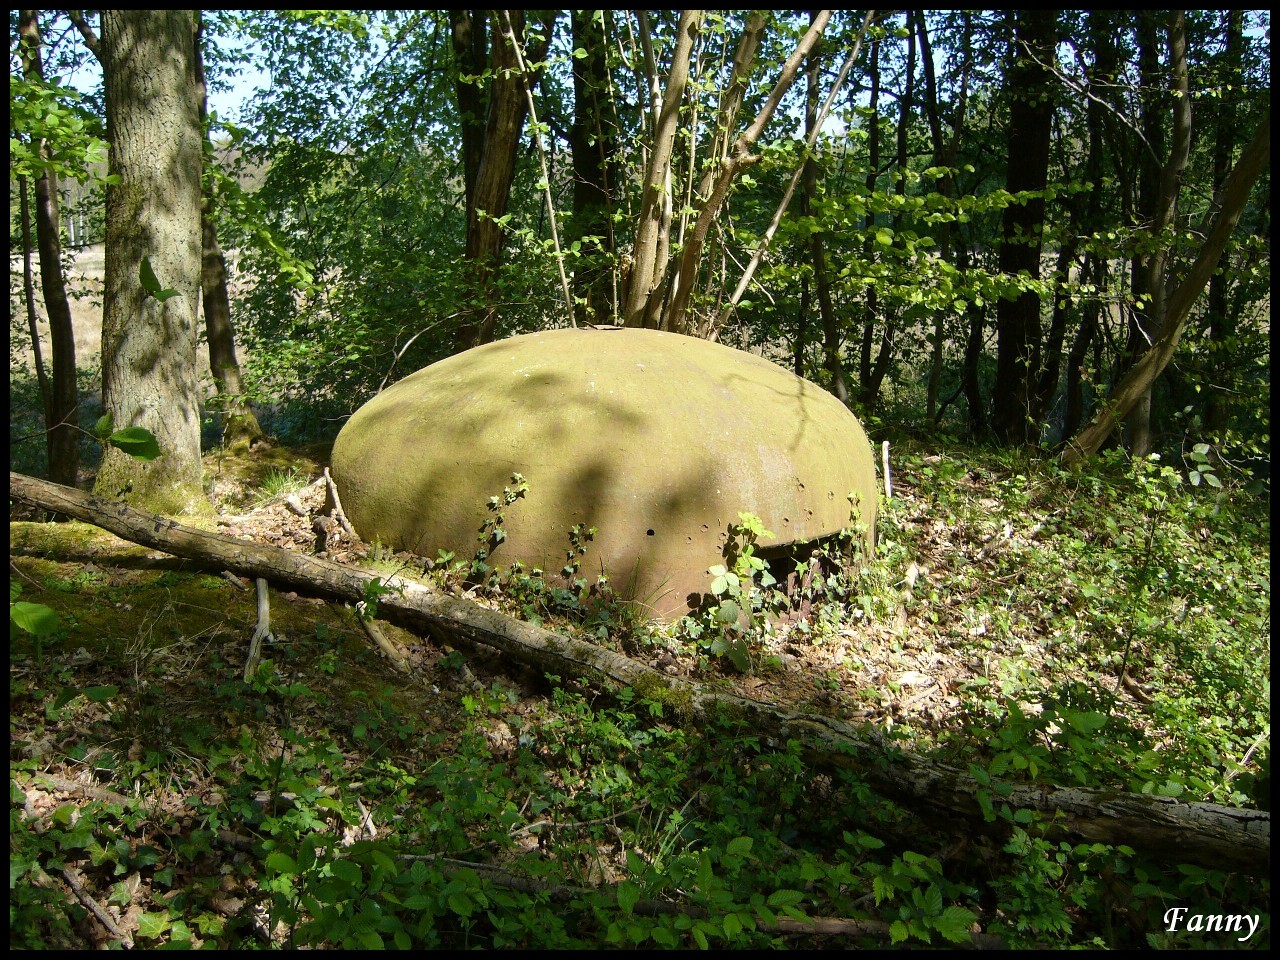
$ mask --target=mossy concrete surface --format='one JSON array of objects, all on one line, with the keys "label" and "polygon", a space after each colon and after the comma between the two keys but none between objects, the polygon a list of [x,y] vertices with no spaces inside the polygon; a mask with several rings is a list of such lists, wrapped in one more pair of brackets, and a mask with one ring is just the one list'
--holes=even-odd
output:
[{"label": "mossy concrete surface", "polygon": [[546,331],[477,347],[418,371],[377,396],[354,414],[333,446],[332,471],[349,518],[362,537],[433,558],[441,548],[470,559],[480,544],[490,498],[500,497],[516,471],[528,482],[528,494],[503,510],[505,539],[491,557],[502,566],[517,560],[558,575],[571,548],[569,531],[576,523],[598,530],[581,563],[582,575],[592,578],[605,571],[618,594],[661,616],[681,616],[708,587],[707,567],[723,561],[728,529],[744,511],[758,515],[775,535],[765,546],[815,540],[850,526],[852,493],[870,548],[877,504],[874,461],[866,434],[857,419],[827,391],[760,357],[695,338],[648,330],[606,328]]}]

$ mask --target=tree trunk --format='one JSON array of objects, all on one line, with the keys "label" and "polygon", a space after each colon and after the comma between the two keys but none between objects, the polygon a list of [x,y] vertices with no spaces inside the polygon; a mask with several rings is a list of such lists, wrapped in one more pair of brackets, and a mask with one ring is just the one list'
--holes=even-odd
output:
[{"label": "tree trunk", "polygon": [[[213,178],[203,180],[201,219],[201,290],[211,373],[215,381],[224,419],[223,446],[234,452],[247,452],[254,442],[264,439],[265,435],[244,395],[241,369],[237,357],[232,323],[225,256],[218,240],[212,215],[213,199]],[[196,45],[197,68],[200,87],[200,115],[202,130],[207,116],[207,90],[202,51],[202,38],[198,35]],[[202,140],[202,147],[209,154],[207,138]]]},{"label": "tree trunk", "polygon": [[648,161],[645,166],[639,215],[633,245],[623,316],[625,326],[656,328],[660,323],[661,289],[666,263],[659,253],[666,245],[661,241],[665,225],[669,230],[671,163],[681,104],[689,76],[689,68],[694,42],[701,23],[702,11],[685,9],[681,14],[674,51],[660,111],[655,121]]},{"label": "tree trunk", "polygon": [[[1117,42],[1118,29],[1116,11],[1094,11],[1088,14],[1089,40],[1094,62],[1088,76],[1089,96],[1086,111],[1088,139],[1084,178],[1094,187],[1088,192],[1080,222],[1072,237],[1087,236],[1102,228],[1103,184],[1105,179],[1104,152],[1107,139],[1108,101],[1113,98],[1119,57]],[[1089,349],[1097,332],[1102,307],[1097,294],[1086,298],[1081,308],[1079,326],[1069,351],[1066,366],[1066,407],[1062,436],[1064,442],[1078,431],[1084,418],[1084,366]],[[1108,263],[1093,250],[1086,250],[1079,272],[1080,281],[1098,291],[1104,290]]]},{"label": "tree trunk", "polygon": [[[824,240],[820,230],[810,233],[810,251],[814,274],[814,280],[823,334],[824,367],[831,379],[830,390],[846,406],[850,398],[840,354],[841,336],[832,298],[825,257]],[[809,60],[807,75],[806,106],[806,135],[811,135],[817,120],[819,79],[821,63],[821,44],[819,39],[815,44]],[[810,156],[805,162],[803,177],[804,199],[807,212],[816,209],[818,168],[817,161]]]},{"label": "tree trunk", "polygon": [[[1234,371],[1229,355],[1229,343],[1235,334],[1235,314],[1229,307],[1227,292],[1231,282],[1225,271],[1216,271],[1210,279],[1208,290],[1208,309],[1209,335],[1212,352],[1210,362],[1212,382],[1206,396],[1205,419],[1206,434],[1220,447],[1225,438],[1230,419],[1230,399],[1236,389]],[[1215,136],[1213,150],[1213,187],[1216,193],[1223,186],[1230,169],[1236,133],[1237,99],[1232,92],[1226,92],[1219,99],[1216,108]],[[1224,13],[1226,36],[1222,83],[1240,85],[1243,57],[1243,10],[1231,10]]]},{"label": "tree trunk", "polygon": [[[865,193],[868,198],[873,196],[877,186],[880,163],[880,142],[881,138],[880,119],[878,111],[881,79],[880,60],[880,40],[872,41],[869,61],[870,85],[868,105],[868,161],[865,182]],[[867,397],[867,387],[872,375],[872,346],[878,311],[877,291],[875,285],[868,285],[864,296],[862,326],[859,348],[858,383],[860,400]],[[869,208],[865,218],[865,228],[868,234],[865,244],[866,261],[871,262],[875,255],[875,241],[869,237],[875,226],[875,215]]]},{"label": "tree trunk", "polygon": [[[988,429],[986,405],[982,396],[980,370],[986,333],[986,307],[977,305],[969,299],[965,309],[966,339],[961,372],[961,391],[965,398],[967,408],[968,430],[971,439],[982,439],[986,437]],[[956,245],[955,256],[957,269],[963,276],[971,267],[970,252],[966,243],[962,241]]]},{"label": "tree trunk", "polygon": [[[1068,355],[1066,375],[1066,409],[1064,417],[1063,436],[1064,440],[1075,435],[1083,421],[1085,408],[1084,399],[1085,364],[1088,351],[1096,334],[1101,305],[1096,297],[1090,299],[1083,305],[1080,323]],[[1083,282],[1092,283],[1097,290],[1104,289],[1105,265],[1093,252],[1087,253],[1080,275]]]},{"label": "tree trunk", "polygon": [[[202,489],[196,312],[200,273],[201,133],[195,47],[196,25],[194,11],[107,11],[103,11],[101,45],[108,122],[109,170],[119,181],[108,188],[106,203],[106,253],[102,347],[104,405],[116,428],[135,426],[149,430],[159,442],[161,458],[144,464],[113,448],[106,452],[94,489],[106,495],[127,491],[130,500],[167,514],[209,509]],[[177,292],[163,301],[145,290],[139,277],[145,257],[161,287]]]},{"label": "tree trunk", "polygon": [[825,10],[812,15],[809,29],[786,60],[766,101],[749,126],[736,140],[730,153],[718,164],[691,235],[686,239],[680,261],[674,292],[665,313],[662,327],[679,332],[692,333],[697,327],[688,317],[690,301],[711,226],[724,206],[732,183],[741,172],[761,159],[759,155],[751,152],[786,94],[794,83],[805,60],[816,48],[833,11]]},{"label": "tree trunk", "polygon": [[215,226],[208,212],[209,199],[206,195],[201,222],[202,250],[202,268],[201,279],[206,335],[208,342],[210,367],[222,405],[224,419],[223,446],[231,452],[247,452],[253,443],[265,439],[265,434],[245,397],[241,371],[236,352],[231,316],[225,256],[217,238]]},{"label": "tree trunk", "polygon": [[487,22],[483,12],[452,9],[450,14],[455,65],[455,80],[454,87],[461,131],[465,205],[467,211],[473,209],[477,176],[484,150],[485,110],[485,96],[476,79],[484,74],[488,66]]},{"label": "tree trunk", "polygon": [[[727,712],[742,719],[762,739],[781,744],[794,739],[803,744],[808,762],[818,768],[854,769],[878,792],[916,810],[944,819],[963,818],[979,829],[1001,830],[1000,821],[986,824],[981,798],[1045,814],[1045,833],[1084,842],[1123,843],[1166,861],[1196,863],[1258,875],[1269,870],[1269,813],[1118,791],[977,781],[965,772],[922,756],[903,752],[878,730],[735,695],[666,674],[597,645],[538,627],[401,577],[384,578],[387,591],[379,600],[379,616],[412,629],[438,632],[489,647],[553,675],[635,690],[642,698],[667,705],[678,720],[693,722]],[[95,524],[133,542],[247,576],[262,577],[291,588],[355,603],[364,599],[371,584],[382,575],[276,548],[194,529],[74,490],[11,473],[11,497]]]},{"label": "tree trunk", "polygon": [[[793,367],[795,375],[799,377],[805,377],[805,355],[807,343],[807,333],[809,321],[810,303],[810,285],[808,276],[802,276],[801,281],[801,293],[797,317],[797,325],[796,336],[793,349]],[[808,208],[806,203],[802,210],[801,216],[808,216]]]},{"label": "tree trunk", "polygon": [[615,249],[612,221],[609,215],[613,197],[611,163],[618,149],[616,126],[607,114],[608,95],[606,11],[575,11],[571,12],[573,48],[585,50],[587,56],[573,61],[574,100],[574,119],[571,131],[571,145],[574,176],[573,213],[566,239],[571,245],[575,240],[581,244],[573,281],[579,319],[588,324],[613,323],[618,309],[611,301],[611,281],[609,265]]},{"label": "tree trunk", "polygon": [[[455,351],[492,341],[499,316],[492,281],[505,244],[505,231],[498,221],[506,215],[515,173],[516,158],[527,113],[525,78],[521,76],[516,51],[495,21],[492,25],[492,77],[490,81],[482,148],[467,209],[465,257],[471,264],[472,307],[470,318],[459,327],[455,339]],[[544,24],[543,37],[526,48],[529,63],[544,61],[550,42],[552,21]],[[517,38],[525,31],[524,11],[510,11],[512,27]],[[461,42],[455,17],[455,50]],[[530,78],[530,89],[536,83]]]},{"label": "tree trunk", "polygon": [[[1162,98],[1156,95],[1160,89],[1154,13],[1143,11],[1139,13],[1140,70],[1145,89],[1153,92],[1144,98],[1142,126],[1147,143],[1139,147],[1143,173],[1139,212],[1151,238],[1151,251],[1134,256],[1134,304],[1123,371],[1159,337],[1167,321],[1167,267],[1170,241],[1164,235],[1175,223],[1177,199],[1190,150],[1191,112],[1187,67],[1184,17],[1180,10],[1172,14],[1168,29],[1169,62],[1174,96],[1170,159],[1162,166],[1150,158],[1153,150],[1158,157],[1162,146]],[[1141,458],[1151,453],[1151,425],[1152,381],[1138,394],[1125,419],[1130,455]]]},{"label": "tree trunk", "polygon": [[[922,64],[924,72],[926,96],[925,103],[934,149],[933,166],[951,167],[955,161],[966,116],[969,80],[972,57],[972,15],[967,11],[963,14],[964,24],[960,84],[949,143],[944,142],[938,99],[934,59],[928,35],[924,11],[919,13],[918,26]],[[940,421],[942,412],[937,406],[944,362],[945,310],[938,309],[935,313],[926,401],[926,416],[931,423]],[[945,221],[939,225],[938,256],[943,261],[949,261],[953,223]],[[950,199],[953,186],[953,177],[946,173],[938,183],[938,193]]]},{"label": "tree trunk", "polygon": [[1072,465],[1094,454],[1143,396],[1148,396],[1151,386],[1173,356],[1195,301],[1207,284],[1231,235],[1236,229],[1254,184],[1269,162],[1269,108],[1252,140],[1244,151],[1218,194],[1214,198],[1200,250],[1185,277],[1167,301],[1167,309],[1162,333],[1117,386],[1089,426],[1073,439],[1059,458],[1064,465]]},{"label": "tree trunk", "polygon": [[[61,262],[60,225],[57,176],[46,168],[35,181],[35,217],[43,297],[50,330],[51,374],[46,411],[46,436],[49,476],[56,482],[71,486],[77,483],[80,461],[77,425],[78,397],[73,323]],[[24,73],[28,79],[43,82],[44,78],[36,10],[22,10],[20,14],[19,30]],[[43,155],[45,145],[39,144],[36,149]],[[38,342],[33,344],[38,355]]]},{"label": "tree trunk", "polygon": [[51,390],[45,365],[38,324],[33,267],[33,255],[38,254],[32,243],[28,177],[19,174],[19,210],[21,239],[23,251],[23,285],[25,310],[36,376],[40,392],[44,422],[47,430],[52,421],[51,410]]},{"label": "tree trunk", "polygon": [[[1010,99],[1008,130],[1008,172],[1005,186],[1010,192],[1041,191],[1046,187],[1054,105],[1053,77],[1049,65],[1054,63],[1057,38],[1057,10],[1020,10],[1015,13],[1015,35],[1006,84]],[[1036,371],[1039,367],[1041,298],[1030,290],[1013,299],[1001,299],[997,304],[997,368],[993,393],[992,426],[999,441],[1018,444],[1038,441],[1040,424],[1032,419]],[[1011,277],[1023,271],[1032,278],[1039,278],[1045,208],[1043,198],[1004,208],[998,269]]]}]

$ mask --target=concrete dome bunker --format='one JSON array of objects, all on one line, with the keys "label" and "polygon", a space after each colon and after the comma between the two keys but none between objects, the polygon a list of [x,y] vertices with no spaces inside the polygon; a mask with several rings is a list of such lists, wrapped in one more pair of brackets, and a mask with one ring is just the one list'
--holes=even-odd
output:
[{"label": "concrete dome bunker", "polygon": [[591,580],[604,571],[617,594],[655,616],[681,617],[710,586],[709,566],[723,561],[727,531],[743,511],[758,515],[775,537],[759,544],[768,557],[786,553],[786,545],[816,541],[850,526],[851,494],[871,552],[877,502],[874,461],[866,434],[857,419],[827,391],[760,357],[696,338],[650,330],[588,327],[534,333],[474,348],[418,371],[373,398],[353,415],[336,439],[332,469],[348,517],[361,537],[432,558],[442,549],[469,559],[480,545],[490,498],[501,495],[517,472],[528,482],[527,495],[503,509],[505,539],[492,554],[492,562],[504,567],[516,560],[554,576],[565,565],[573,525],[597,528],[579,569]]}]

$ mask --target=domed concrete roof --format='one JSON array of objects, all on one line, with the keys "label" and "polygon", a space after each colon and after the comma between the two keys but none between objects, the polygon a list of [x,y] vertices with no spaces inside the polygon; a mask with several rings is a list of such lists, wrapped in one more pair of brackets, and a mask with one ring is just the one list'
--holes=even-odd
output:
[{"label": "domed concrete roof", "polygon": [[642,329],[593,328],[546,331],[487,344],[423,368],[381,393],[355,413],[337,438],[332,455],[333,474],[349,519],[363,538],[432,558],[442,548],[468,560],[478,548],[490,497],[500,496],[517,471],[529,484],[526,496],[503,509],[505,537],[489,561],[504,567],[517,560],[555,576],[565,564],[573,524],[598,528],[580,569],[591,582],[604,570],[617,593],[659,616],[682,616],[711,583],[707,567],[723,562],[727,531],[743,511],[758,515],[775,537],[760,546],[812,541],[850,526],[852,492],[871,547],[877,501],[872,450],[859,421],[827,391],[760,357],[700,339]]}]

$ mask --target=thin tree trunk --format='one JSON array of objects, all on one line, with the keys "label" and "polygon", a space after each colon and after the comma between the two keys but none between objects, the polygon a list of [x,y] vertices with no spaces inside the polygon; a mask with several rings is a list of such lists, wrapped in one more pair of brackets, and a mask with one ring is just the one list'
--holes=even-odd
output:
[{"label": "thin tree trunk", "polygon": [[[644,170],[641,205],[632,252],[629,279],[624,311],[624,324],[630,327],[658,327],[660,320],[661,282],[665,268],[665,257],[660,259],[665,222],[669,230],[671,163],[681,104],[688,81],[690,60],[702,17],[702,10],[685,10],[681,12],[676,41],[661,107],[655,122],[649,158]],[[641,21],[642,36],[648,21]]]},{"label": "thin tree trunk", "polygon": [[[1096,296],[1090,298],[1082,307],[1080,323],[1069,353],[1067,362],[1066,407],[1063,430],[1064,439],[1074,436],[1084,419],[1084,398],[1085,364],[1088,352],[1096,333],[1101,304]],[[1083,282],[1092,282],[1095,290],[1102,290],[1106,266],[1094,253],[1088,252],[1080,275]]]},{"label": "thin tree trunk", "polygon": [[801,66],[819,42],[832,11],[826,10],[813,15],[809,29],[784,64],[766,102],[748,128],[737,139],[729,155],[719,164],[691,235],[686,240],[680,263],[675,292],[666,310],[663,328],[689,333],[695,326],[687,317],[690,300],[710,227],[725,204],[731,184],[741,172],[762,158],[751,151],[799,74]]},{"label": "thin tree trunk", "polygon": [[979,781],[963,771],[891,744],[875,726],[860,727],[835,719],[729,693],[672,676],[603,647],[515,619],[465,599],[452,597],[412,580],[352,568],[328,560],[187,527],[70,489],[10,472],[10,497],[70,515],[140,544],[245,576],[266,578],[278,584],[351,603],[362,601],[375,579],[386,579],[378,615],[408,628],[484,645],[547,673],[613,688],[630,688],[652,702],[675,705],[679,718],[688,723],[728,714],[741,718],[759,736],[775,743],[800,742],[808,763],[818,768],[856,770],[876,792],[929,816],[944,820],[961,818],[976,829],[1002,831],[1008,826],[986,820],[983,800],[1043,813],[1045,834],[1078,842],[1124,843],[1160,859],[1201,864],[1260,876],[1269,869],[1269,812],[1109,790]]},{"label": "thin tree trunk", "polygon": [[[965,311],[968,322],[966,342],[961,374],[962,388],[966,401],[968,412],[969,433],[972,439],[982,439],[987,434],[988,426],[986,406],[981,391],[980,365],[985,341],[985,306],[978,306],[970,300]],[[961,242],[956,252],[957,268],[963,273],[971,267],[968,246]]]},{"label": "thin tree trunk", "polygon": [[21,241],[23,248],[23,280],[24,302],[33,356],[33,360],[42,402],[42,409],[46,430],[52,422],[51,405],[51,389],[43,357],[43,349],[39,332],[34,280],[33,257],[37,252],[32,242],[28,179],[26,175],[19,175]]},{"label": "thin tree trunk", "polygon": [[1088,427],[1072,440],[1059,459],[1067,466],[1093,455],[1141,397],[1148,396],[1151,386],[1173,356],[1195,301],[1204,289],[1217,266],[1226,244],[1237,227],[1255,182],[1269,163],[1270,147],[1270,115],[1268,109],[1252,141],[1242,154],[1213,203],[1200,250],[1185,277],[1170,297],[1161,334],[1117,386]]},{"label": "thin tree trunk", "polygon": [[705,202],[711,194],[718,165],[730,156],[730,147],[733,141],[733,130],[749,83],[752,67],[766,29],[766,20],[762,11],[753,11],[748,16],[734,57],[730,80],[722,92],[712,145],[709,154],[711,162],[698,184],[697,195],[700,201]]},{"label": "thin tree trunk", "polygon": [[[880,65],[880,42],[877,38],[872,44],[869,64],[870,84],[868,107],[868,162],[865,183],[865,192],[868,199],[874,195],[877,185],[879,172],[881,132],[878,112],[881,76]],[[859,352],[859,397],[866,397],[866,384],[870,383],[872,367],[872,345],[878,312],[878,300],[876,286],[868,285],[864,296],[863,307],[863,319]],[[875,226],[875,215],[869,207],[865,220],[865,228],[869,236],[865,243],[866,261],[871,262],[875,255],[874,249],[875,241],[869,237]]]},{"label": "thin tree trunk", "polygon": [[[1106,101],[1113,96],[1119,60],[1117,12],[1093,10],[1087,15],[1093,62],[1088,78],[1089,96],[1086,111],[1088,142],[1085,169],[1086,180],[1094,187],[1088,193],[1078,227],[1071,236],[1088,236],[1102,227],[1103,185],[1105,177],[1104,156],[1109,115]],[[1098,291],[1104,290],[1108,263],[1092,250],[1086,250],[1079,274],[1081,282],[1096,292],[1083,302],[1078,330],[1069,351],[1066,367],[1066,407],[1062,436],[1064,442],[1079,430],[1085,416],[1084,395],[1085,362],[1097,332],[1102,307]]]},{"label": "thin tree trunk", "polygon": [[586,52],[586,56],[573,60],[574,118],[570,137],[574,175],[573,212],[566,238],[569,243],[578,242],[581,250],[574,273],[575,299],[580,302],[580,319],[587,324],[612,323],[609,262],[614,252],[614,232],[609,214],[613,195],[611,162],[617,150],[616,129],[606,115],[608,84],[606,57],[607,32],[604,27],[605,11],[575,11],[571,11],[573,46]]},{"label": "thin tree trunk", "polygon": [[[60,222],[57,178],[53,171],[46,168],[35,181],[35,217],[43,297],[50,330],[51,375],[46,412],[46,436],[49,476],[56,482],[71,486],[77,484],[80,462],[77,422],[78,397],[73,321],[61,263]],[[43,83],[44,77],[36,10],[22,10],[19,29],[24,73],[31,80]],[[42,156],[45,148],[42,142],[36,146]]]},{"label": "thin tree trunk", "polygon": [[253,443],[265,439],[265,435],[245,396],[241,371],[236,352],[230,307],[225,257],[217,238],[215,226],[207,210],[209,200],[207,196],[201,222],[202,248],[201,284],[210,367],[222,405],[224,419],[223,444],[230,451],[247,451]]},{"label": "thin tree trunk", "polygon": [[[1054,107],[1053,77],[1049,65],[1054,62],[1057,37],[1057,10],[1020,10],[1015,13],[1015,36],[1006,84],[1011,102],[1007,136],[1008,154],[1007,188],[1010,192],[1041,191],[1046,187]],[[1016,444],[1031,443],[1039,438],[1040,423],[1032,418],[1036,374],[1040,353],[1040,297],[1030,290],[1013,299],[1002,299],[996,304],[998,338],[996,379],[993,391],[992,426],[999,441]],[[1039,278],[1045,211],[1044,199],[1036,199],[1004,208],[999,261],[999,272],[1013,277],[1024,271],[1032,278]]]},{"label": "thin tree trunk", "polygon": [[[841,338],[831,293],[822,232],[815,230],[810,235],[810,250],[823,337],[824,366],[831,379],[830,390],[846,406],[849,401],[849,392],[840,355]],[[806,99],[806,133],[811,138],[817,122],[819,80],[821,64],[821,42],[819,37],[813,48],[808,64]],[[818,168],[817,161],[810,156],[805,162],[803,177],[805,206],[809,212],[816,208]],[[811,11],[811,25],[816,21]]]},{"label": "thin tree trunk", "polygon": [[[1205,421],[1206,434],[1219,446],[1223,442],[1230,420],[1230,398],[1235,392],[1235,375],[1228,351],[1228,344],[1235,334],[1235,314],[1229,307],[1227,292],[1231,282],[1226,271],[1216,271],[1210,279],[1208,289],[1208,315],[1211,358],[1212,382],[1206,396]],[[1221,95],[1216,107],[1215,139],[1213,149],[1213,187],[1216,193],[1224,184],[1230,168],[1236,134],[1237,98],[1232,90]],[[1243,10],[1225,11],[1226,45],[1224,56],[1224,84],[1239,84],[1243,54]]]},{"label": "thin tree trunk", "polygon": [[[493,76],[490,82],[482,148],[467,211],[465,256],[471,265],[472,304],[469,318],[455,331],[455,352],[493,340],[498,317],[493,280],[505,243],[505,231],[500,222],[506,214],[515,174],[516,158],[527,113],[525,79],[533,89],[536,77],[525,78],[520,72],[516,50],[494,21],[491,32],[494,38],[491,54]],[[545,62],[554,20],[543,23],[542,37],[528,46],[527,55],[531,64]],[[524,11],[509,11],[514,33],[517,38],[525,31]],[[468,38],[465,30],[459,33],[461,21],[454,19],[455,50]],[[470,42],[476,43],[474,22]]]},{"label": "thin tree trunk", "polygon": [[[253,443],[266,438],[244,394],[242,374],[237,356],[231,314],[227,267],[224,252],[219,243],[212,215],[213,197],[213,179],[202,177],[201,236],[201,291],[210,366],[220,401],[224,421],[223,446],[232,451],[247,451]],[[203,38],[198,34],[196,44],[197,69],[200,87],[200,118],[203,130],[207,114],[207,88],[203,59]],[[211,148],[206,137],[202,139],[203,152],[211,163]]]},{"label": "thin tree trunk", "polygon": [[[793,349],[793,365],[795,376],[804,377],[805,371],[805,354],[807,343],[807,332],[809,323],[810,301],[810,285],[808,276],[803,276],[801,280],[801,294],[798,311],[796,336]],[[807,216],[808,212],[806,207],[801,216]]]},{"label": "thin tree trunk", "polygon": [[[960,83],[950,142],[944,143],[938,100],[936,78],[932,50],[928,35],[925,14],[922,10],[918,18],[919,35],[926,93],[925,104],[934,146],[934,166],[951,167],[955,161],[965,120],[972,55],[972,18],[970,12],[965,11]],[[941,420],[938,399],[944,363],[944,344],[946,311],[939,309],[935,313],[926,401],[926,416],[931,423]],[[941,260],[949,261],[953,223],[945,220],[939,227],[938,255]],[[947,172],[938,183],[938,193],[950,199],[953,186],[953,176]]]},{"label": "thin tree trunk", "polygon": [[[899,101],[899,115],[897,124],[895,164],[899,174],[895,184],[895,193],[902,198],[906,193],[907,153],[911,112],[914,106],[915,88],[916,33],[914,27],[915,12],[907,11],[907,61],[905,66],[903,91]],[[874,409],[893,354],[897,317],[886,313],[881,330],[879,346],[874,364],[870,363],[870,340],[864,335],[864,376],[860,386],[860,400],[866,410]],[[901,214],[893,217],[895,235],[900,231],[902,219]],[[869,302],[875,304],[874,296]]]}]

